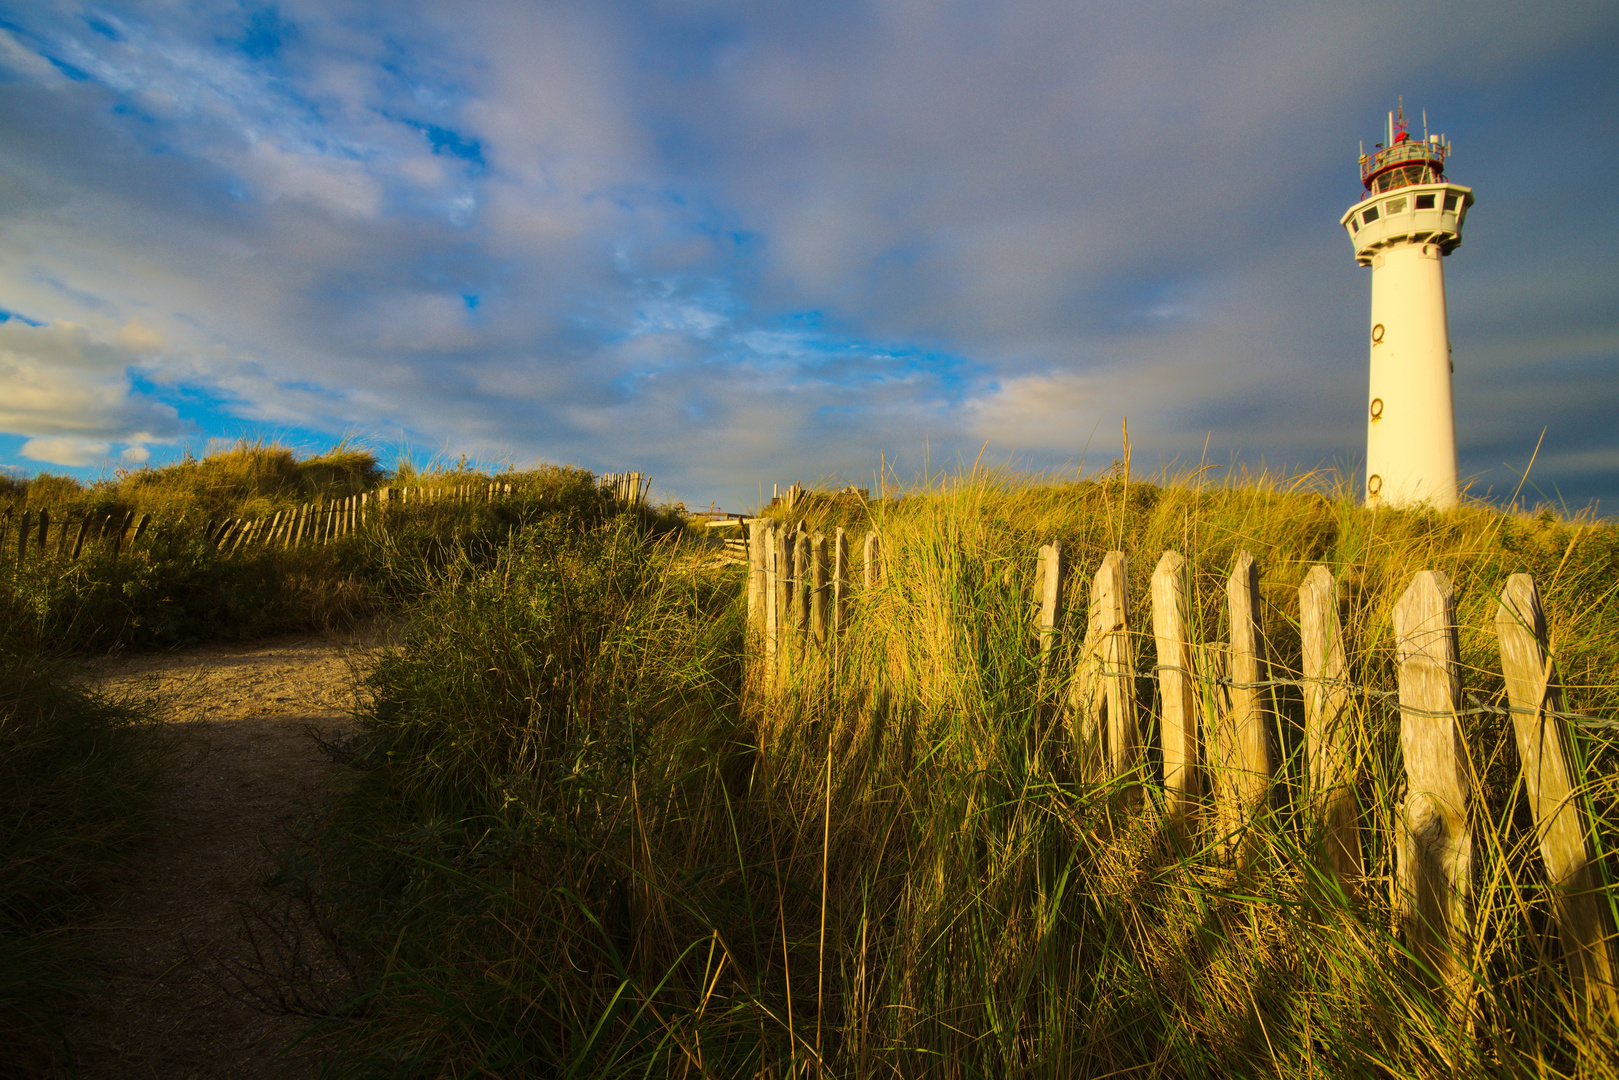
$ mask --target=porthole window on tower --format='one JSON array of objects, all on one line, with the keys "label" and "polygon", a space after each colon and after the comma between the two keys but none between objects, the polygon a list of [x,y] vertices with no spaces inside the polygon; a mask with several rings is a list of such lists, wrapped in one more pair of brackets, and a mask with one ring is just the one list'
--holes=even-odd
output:
[{"label": "porthole window on tower", "polygon": [[1377,207],[1370,207],[1362,214],[1362,220],[1365,224],[1369,225],[1378,219],[1379,213]]},{"label": "porthole window on tower", "polygon": [[1422,194],[1416,196],[1415,203],[1415,209],[1420,210],[1430,210],[1435,208],[1435,196],[1432,194]]},{"label": "porthole window on tower", "polygon": [[1444,199],[1443,205],[1443,209],[1448,212],[1456,209],[1458,201],[1458,196],[1454,194],[1447,194]]},{"label": "porthole window on tower", "polygon": [[1407,205],[1407,201],[1404,197],[1391,200],[1386,204],[1386,212],[1392,215],[1405,212]]}]

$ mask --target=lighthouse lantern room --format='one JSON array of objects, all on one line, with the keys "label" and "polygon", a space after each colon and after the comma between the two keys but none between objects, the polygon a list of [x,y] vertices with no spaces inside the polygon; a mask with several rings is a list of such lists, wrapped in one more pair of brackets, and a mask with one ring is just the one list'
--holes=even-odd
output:
[{"label": "lighthouse lantern room", "polygon": [[1474,199],[1471,189],[1447,181],[1444,167],[1451,147],[1443,135],[1411,136],[1402,109],[1390,114],[1384,140],[1372,155],[1359,156],[1364,197],[1340,219],[1354,244],[1357,263],[1372,268],[1366,495],[1366,505],[1453,507],[1459,499],[1450,347],[1442,260],[1461,244],[1463,223]]}]

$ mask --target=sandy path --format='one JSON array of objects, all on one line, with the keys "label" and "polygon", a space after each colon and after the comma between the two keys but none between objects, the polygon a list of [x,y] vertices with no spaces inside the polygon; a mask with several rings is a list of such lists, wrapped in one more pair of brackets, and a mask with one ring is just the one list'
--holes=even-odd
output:
[{"label": "sandy path", "polygon": [[179,653],[104,660],[86,665],[86,676],[108,694],[152,701],[176,742],[174,785],[160,799],[167,830],[122,882],[122,891],[96,926],[111,960],[105,979],[108,994],[86,1006],[74,1038],[82,1077],[233,1078],[304,1077],[314,1066],[308,1050],[281,1053],[304,1029],[302,1020],[260,1012],[247,1005],[225,969],[252,955],[242,934],[241,903],[263,896],[262,884],[275,869],[271,849],[308,800],[317,799],[333,767],[307,732],[310,727],[330,737],[350,728],[354,670],[377,652],[376,639],[316,635],[277,638],[246,645],[212,646]]}]

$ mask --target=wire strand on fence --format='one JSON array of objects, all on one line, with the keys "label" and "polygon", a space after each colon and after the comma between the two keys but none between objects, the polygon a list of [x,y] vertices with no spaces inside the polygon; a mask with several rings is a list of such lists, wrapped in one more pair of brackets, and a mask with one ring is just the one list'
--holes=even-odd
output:
[{"label": "wire strand on fence", "polygon": [[[1399,692],[1360,685],[1346,680],[1271,679],[1252,682],[1239,682],[1226,678],[1215,678],[1175,665],[1155,665],[1149,670],[1129,672],[1138,680],[1150,681],[1161,671],[1179,672],[1206,684],[1245,689],[1260,689],[1272,687],[1293,687],[1303,689],[1319,686],[1345,689],[1381,700],[1397,698]],[[1473,707],[1453,711],[1439,711],[1402,706],[1402,712],[1417,716],[1437,718],[1483,715],[1541,715],[1557,717],[1582,727],[1600,730],[1619,730],[1619,720],[1559,710],[1490,705],[1483,701],[1472,691],[1463,691]],[[1123,671],[1103,671],[1109,675],[1122,675]]]}]

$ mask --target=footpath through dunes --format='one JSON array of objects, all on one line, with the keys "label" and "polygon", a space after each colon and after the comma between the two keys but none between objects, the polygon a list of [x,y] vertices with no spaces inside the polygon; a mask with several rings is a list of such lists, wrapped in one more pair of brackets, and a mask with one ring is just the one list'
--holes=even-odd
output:
[{"label": "footpath through dunes", "polygon": [[243,933],[243,905],[262,898],[284,830],[310,800],[319,799],[334,767],[310,732],[329,739],[350,729],[357,673],[380,649],[378,632],[287,636],[247,644],[215,645],[174,653],[99,660],[85,664],[85,677],[107,695],[151,702],[173,743],[171,782],[159,797],[164,832],[120,880],[96,927],[107,969],[85,975],[105,991],[86,1000],[70,1034],[81,1077],[237,1078],[303,1077],[314,1074],[313,1049],[287,1047],[304,1031],[304,1020],[254,1009],[231,972],[252,966],[252,946]]}]

